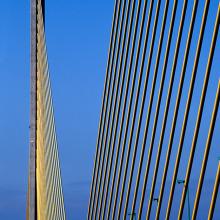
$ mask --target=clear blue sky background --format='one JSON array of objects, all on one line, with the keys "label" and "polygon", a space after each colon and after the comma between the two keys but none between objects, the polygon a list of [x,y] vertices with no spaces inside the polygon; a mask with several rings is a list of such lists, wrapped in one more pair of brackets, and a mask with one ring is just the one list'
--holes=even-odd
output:
[{"label": "clear blue sky background", "polygon": [[[99,0],[72,1],[68,0],[58,1],[46,0],[46,35],[48,51],[48,56],[51,75],[57,131],[59,146],[67,219],[86,219],[90,184],[92,173],[99,117],[109,41],[114,0],[105,1]],[[13,220],[25,219],[25,214],[27,183],[29,136],[29,111],[30,41],[30,5],[29,0],[9,0],[0,2],[0,143],[0,219]],[[190,116],[190,124],[187,131],[187,141],[186,146],[190,146],[192,137],[207,58],[217,7],[219,0],[214,0],[211,5],[208,20],[210,25],[207,27],[202,52],[202,58],[199,65],[194,103]],[[220,42],[219,38],[213,65],[205,109],[207,113],[203,119],[198,146],[197,156],[202,154],[207,135],[208,123],[210,119],[215,94],[220,73],[218,57],[220,53]],[[204,193],[209,192],[212,188],[217,165],[216,155],[219,155],[219,139],[215,131],[212,151],[210,155],[211,159],[207,174],[208,180]],[[203,9],[204,1],[199,1],[199,12],[197,17],[193,44],[184,89],[188,89],[193,58],[195,53],[195,47]],[[186,161],[189,151],[189,147],[184,148],[180,172],[180,176],[183,177],[182,172],[186,167]],[[187,19],[185,27],[180,56],[183,57],[183,47],[186,41],[189,19]],[[184,93],[177,130],[180,131],[186,94]],[[192,178],[192,194],[195,195],[196,180],[196,174]],[[198,175],[200,164],[195,161],[194,170]],[[192,1],[190,1],[187,13],[189,18],[192,8]],[[175,79],[174,93],[176,95],[178,79]],[[173,56],[175,41],[174,40],[170,49]],[[180,58],[176,72],[180,72],[181,62]],[[173,145],[178,145],[179,131]],[[174,29],[174,38],[177,34],[177,22]],[[202,200],[202,207],[207,207],[206,200]],[[182,0],[178,8],[178,15],[182,6]],[[171,122],[172,114],[172,109],[169,115],[169,121]],[[174,96],[171,102],[171,107],[174,107]],[[168,81],[167,77],[165,86],[167,90]],[[174,164],[174,155],[170,163]],[[171,67],[171,62],[169,62],[168,71]],[[162,114],[160,114],[159,123],[162,119]],[[162,169],[161,167],[158,174],[161,175]],[[161,104],[164,105],[165,96]],[[216,129],[220,129],[219,122]],[[166,132],[166,139],[170,134]],[[201,155],[197,161],[201,162]],[[169,17],[172,4],[170,4]],[[169,129],[172,124],[168,123]],[[159,84],[158,79],[157,88]]]}]

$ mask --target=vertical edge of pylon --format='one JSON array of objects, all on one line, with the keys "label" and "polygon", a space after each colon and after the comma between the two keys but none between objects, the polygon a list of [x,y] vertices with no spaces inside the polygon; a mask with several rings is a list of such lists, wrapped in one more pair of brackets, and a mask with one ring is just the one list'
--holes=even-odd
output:
[{"label": "vertical edge of pylon", "polygon": [[42,11],[44,24],[45,27],[45,0],[41,0],[42,7]]},{"label": "vertical edge of pylon", "polygon": [[30,146],[29,167],[29,191],[27,208],[28,210],[28,220],[36,220],[37,218],[37,212],[36,205],[37,207],[36,198],[36,127],[37,113],[36,109],[37,105],[37,84],[36,86],[37,80],[37,0],[31,0],[31,56],[30,58],[31,60],[30,87],[30,140]]}]

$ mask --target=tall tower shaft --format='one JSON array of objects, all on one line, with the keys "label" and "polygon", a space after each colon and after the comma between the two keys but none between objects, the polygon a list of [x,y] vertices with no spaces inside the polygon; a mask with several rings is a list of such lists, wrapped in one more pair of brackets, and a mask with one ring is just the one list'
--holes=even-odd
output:
[{"label": "tall tower shaft", "polygon": [[31,0],[31,92],[30,125],[30,146],[29,169],[28,187],[27,206],[27,220],[44,220],[65,219],[65,215],[60,169],[57,141],[53,108],[51,89],[49,72],[44,28],[45,14],[45,0]]}]

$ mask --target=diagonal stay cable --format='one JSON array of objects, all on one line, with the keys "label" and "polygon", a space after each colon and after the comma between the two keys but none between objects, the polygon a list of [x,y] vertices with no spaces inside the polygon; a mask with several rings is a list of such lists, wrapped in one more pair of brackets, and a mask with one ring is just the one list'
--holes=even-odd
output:
[{"label": "diagonal stay cable", "polygon": [[190,155],[188,163],[186,175],[185,180],[185,186],[183,190],[180,206],[178,217],[180,219],[182,219],[183,211],[185,202],[186,194],[186,189],[187,189],[190,177],[195,151],[198,138],[203,112],[205,100],[207,92],[208,85],[210,77],[210,75],[215,48],[217,40],[220,22],[220,10],[218,10],[218,11],[215,24],[214,31],[212,39],[211,47],[209,53],[208,61],[207,65],[206,70],[203,87],[200,102],[199,108],[197,116],[196,127],[195,127],[193,139],[191,147]]},{"label": "diagonal stay cable", "polygon": [[[137,30],[140,16],[140,12],[141,0],[139,0],[137,10],[135,23],[134,30],[133,38],[132,42],[132,46],[130,54],[130,61],[129,66],[127,79],[126,83],[126,87],[124,97],[125,97],[123,106],[121,122],[120,130],[119,135],[119,139],[118,143],[119,143],[117,147],[119,148],[122,135],[123,126],[125,113],[126,109],[126,105],[128,96],[129,87],[131,74],[132,62],[133,64],[134,51],[137,34]],[[112,203],[112,199],[114,187],[114,181],[111,188],[110,197],[110,199],[108,208],[107,219],[111,218],[110,217],[110,212]],[[117,164],[115,164],[115,169],[117,169]]]},{"label": "diagonal stay cable", "polygon": [[[124,50],[124,46],[126,45],[125,58],[125,59],[122,72],[122,80],[120,88],[120,96],[119,100],[117,113],[116,117],[116,121],[115,125],[113,138],[112,149],[110,159],[110,163],[108,171],[107,183],[104,198],[104,206],[102,214],[102,219],[105,219],[106,207],[108,201],[107,196],[108,198],[108,193],[110,181],[112,167],[113,163],[113,159],[115,147],[114,148],[115,144],[117,135],[117,133],[119,122],[119,118],[122,101],[124,85],[125,81],[126,70],[128,58],[129,51],[129,47],[131,38],[132,25],[134,16],[135,6],[135,0],[133,0],[130,18],[129,30],[127,32],[127,20],[126,22],[125,35],[128,33],[127,45],[126,43],[126,35],[125,38],[124,37],[123,48],[123,52]],[[115,159],[116,162],[118,160],[119,152],[119,148],[117,148]],[[122,64],[122,58],[120,61],[120,65],[119,72],[121,72]],[[114,169],[113,180],[114,183],[115,173],[116,173]],[[130,8],[130,0],[129,3],[129,7],[127,8]]]},{"label": "diagonal stay cable", "polygon": [[208,219],[211,220],[213,219],[214,211],[217,198],[219,188],[220,180],[220,163],[219,161],[216,177],[214,187],[212,195],[211,202],[208,215]]},{"label": "diagonal stay cable", "polygon": [[[38,46],[37,50],[38,62],[38,68],[37,87],[38,98],[37,109],[38,107],[37,116],[39,125],[38,126],[37,133],[40,132],[40,136],[43,137],[44,135],[47,136],[47,134],[51,132],[52,128],[54,128],[54,123],[49,119],[53,118],[52,109],[52,105],[51,92],[49,86],[47,86],[47,90],[45,96],[43,88],[44,84],[44,75],[45,75],[49,74],[45,70],[46,57],[44,52],[46,51],[45,40],[44,36],[43,21],[42,15],[41,6],[40,2],[38,2],[38,25],[37,23],[38,29]],[[52,197],[53,201],[53,211],[54,209],[53,215],[56,215],[57,209],[57,202],[58,198],[57,191],[57,179],[55,173],[57,167],[54,165],[50,171],[50,175],[48,179],[47,179],[47,183],[49,183],[51,187],[49,188],[51,189],[48,194],[50,195],[48,201],[48,206],[52,205],[51,204],[50,200]],[[54,145],[54,141],[55,133],[53,133],[53,136],[50,141],[53,141],[52,145],[50,145],[50,154],[46,156],[50,158],[50,162],[55,163],[54,156],[55,152]],[[38,148],[37,153],[38,157],[37,157],[39,161],[41,164],[45,162],[44,159],[41,158],[45,156],[39,152],[42,152],[41,148]],[[42,113],[42,109],[44,108],[43,102],[44,98],[43,99],[44,96],[46,100],[51,99],[47,107],[46,105],[46,113]],[[46,127],[49,129],[47,130],[44,129],[45,119],[43,115],[47,113],[49,107],[49,109],[51,117],[47,118],[47,120]],[[43,138],[42,138],[37,141],[37,143],[41,142],[43,145]],[[39,168],[40,175],[43,175],[40,167]],[[51,210],[46,209],[46,210],[47,215],[50,211]],[[39,184],[42,184],[42,180],[39,180]],[[51,191],[53,192],[53,196],[51,196]],[[47,177],[47,171],[45,175]],[[40,191],[40,185],[39,187],[39,193]],[[47,131],[46,134],[43,132]],[[53,175],[51,175],[52,172]],[[47,162],[46,165],[47,167]]]},{"label": "diagonal stay cable", "polygon": [[174,114],[170,133],[170,137],[166,155],[166,157],[164,169],[162,179],[158,201],[156,215],[156,219],[159,219],[160,211],[163,198],[163,196],[165,185],[170,159],[170,158],[174,136],[176,125],[179,109],[182,92],[185,76],[189,53],[192,37],[194,26],[198,4],[198,0],[195,0],[194,3],[192,15],[190,24],[190,28],[189,28],[185,51],[183,64],[182,67],[180,79],[179,83],[177,96],[174,110]]},{"label": "diagonal stay cable", "polygon": [[[140,206],[138,214],[138,219],[141,219],[143,207],[144,200],[145,196],[146,188],[148,177],[151,160],[153,147],[153,144],[155,136],[154,134],[156,130],[156,128],[159,112],[160,104],[162,96],[162,94],[165,78],[166,71],[168,60],[171,43],[173,31],[174,23],[175,19],[177,2],[175,0],[173,7],[173,8],[170,25],[168,36],[168,39],[166,47],[165,55],[162,73],[161,78],[159,91],[158,98],[156,106],[156,110],[154,119],[154,123],[153,128],[151,141],[148,152],[148,156],[147,161],[144,178],[140,203]],[[146,141],[146,140],[147,139],[143,140]]]},{"label": "diagonal stay cable", "polygon": [[[147,133],[149,124],[152,107],[154,93],[156,82],[157,75],[158,71],[160,58],[162,47],[163,40],[165,31],[165,27],[167,16],[169,1],[167,0],[166,3],[165,10],[164,8],[164,13],[161,30],[159,41],[158,52],[157,50],[156,61],[154,70],[154,74],[153,76],[151,89],[150,96],[147,113],[146,120],[146,124],[144,134],[144,140],[147,136]],[[134,213],[135,211],[136,202],[139,184],[140,182],[140,178],[143,162],[144,158],[145,146],[147,145],[143,144],[141,150],[137,176],[136,181],[133,199],[132,205],[132,209],[131,213]],[[136,138],[135,143],[135,149],[138,144],[139,138],[139,134]],[[135,160],[136,156],[137,155],[133,154],[133,159],[131,160]],[[131,170],[130,177],[132,177],[133,170]],[[146,71],[147,73],[150,69],[150,66],[149,66],[147,71]],[[128,195],[128,200],[129,198],[129,193],[127,193]]]},{"label": "diagonal stay cable", "polygon": [[[148,36],[146,36],[144,43],[143,51],[140,70],[139,80],[135,101],[135,105],[132,118],[132,122],[129,139],[128,145],[128,149],[126,157],[126,162],[123,179],[123,187],[121,191],[121,192],[120,200],[122,204],[123,199],[124,187],[126,182],[128,165],[129,163],[130,152],[132,141],[134,130],[135,121],[136,117],[138,104],[140,96],[140,90],[142,77],[144,69],[144,64],[147,48]],[[147,70],[145,76],[143,92],[140,109],[140,114],[139,114],[137,130],[136,134],[139,138],[140,127],[143,113],[146,94],[148,83],[150,69],[153,53],[153,51],[155,40],[157,25],[158,21],[161,2],[162,1],[158,0],[156,8],[155,16],[152,34],[152,38],[150,44],[150,49],[148,61],[147,66]],[[131,182],[129,178],[129,184],[127,190],[126,198],[125,202],[123,218],[125,219],[127,214],[128,202],[129,201],[127,195],[130,191],[131,187]],[[130,171],[133,172],[134,166],[134,161],[133,159]],[[137,145],[134,145],[134,155],[137,149]]]},{"label": "diagonal stay cable", "polygon": [[203,159],[198,185],[197,189],[196,196],[194,203],[194,206],[192,214],[192,219],[196,219],[198,209],[199,205],[199,202],[201,194],[206,169],[208,160],[208,158],[211,146],[213,134],[214,133],[215,125],[219,107],[220,97],[220,81],[219,81],[216,95],[211,121],[209,129],[208,136],[206,143],[206,146]]},{"label": "diagonal stay cable", "polygon": [[[119,59],[120,51],[120,47],[122,38],[124,19],[125,17],[126,1],[123,2],[122,18],[120,23],[119,38],[118,47],[116,57],[116,62],[114,66],[114,71],[113,69],[114,75],[113,86],[115,91],[115,85],[116,87],[114,103],[113,102],[113,95],[111,96],[110,105],[110,109],[113,109],[112,117],[111,119],[110,114],[108,115],[107,128],[104,139],[104,153],[107,149],[106,161],[104,156],[102,161],[100,174],[98,188],[98,192],[96,201],[97,201],[95,216],[97,216],[97,211],[101,209],[102,203],[99,199],[100,195],[100,194],[103,195],[103,188],[105,184],[106,174],[106,169],[108,165],[110,147],[107,141],[111,141],[111,135],[115,118],[115,113],[118,97],[119,85],[121,77],[121,76],[120,72],[116,71],[118,70],[118,61],[120,60],[124,53],[123,54],[124,51],[122,50],[120,58]],[[98,210],[98,204],[100,204],[100,208]],[[100,212],[98,212],[98,219],[100,215]],[[109,133],[109,126],[110,128],[110,136]],[[104,182],[103,179],[103,173],[104,175]],[[117,80],[116,78],[117,75]],[[113,108],[112,106],[113,103]],[[108,137],[109,134],[109,139]],[[103,154],[105,155],[106,153]],[[103,170],[104,167],[104,172]],[[100,191],[101,188],[101,192]]]},{"label": "diagonal stay cable", "polygon": [[[137,51],[136,53],[134,69],[132,81],[131,89],[128,107],[128,112],[125,124],[125,129],[123,142],[122,147],[122,151],[121,155],[119,168],[117,181],[116,188],[116,192],[114,201],[113,212],[113,219],[114,219],[116,211],[116,207],[118,196],[122,170],[124,159],[125,149],[127,138],[128,131],[131,113],[131,109],[132,107],[134,94],[136,78],[137,76],[137,71],[139,60],[140,53],[141,49],[141,44],[143,36],[144,24],[146,15],[147,7],[147,1],[145,1],[144,4],[142,13],[142,19],[140,27],[140,33],[138,41]],[[149,9],[149,13],[146,28],[146,36],[145,40],[149,39],[148,38],[150,26],[151,16],[153,8],[153,1],[152,0]],[[121,206],[121,204],[119,204],[118,213],[118,218],[120,218]],[[130,70],[131,72],[132,68],[130,68]],[[138,84],[140,83],[139,81]]]},{"label": "diagonal stay cable", "polygon": [[103,114],[105,113],[106,103],[107,103],[106,98],[109,95],[106,95],[107,91],[107,88],[109,84],[109,76],[108,71],[109,73],[109,67],[112,57],[112,47],[115,37],[114,29],[116,22],[116,16],[118,4],[118,0],[115,1],[113,20],[110,40],[110,45],[108,55],[108,59],[106,73],[104,88],[104,90],[102,100],[102,105],[99,123],[98,134],[97,142],[96,147],[96,152],[95,156],[93,173],[92,178],[92,182],[90,192],[90,196],[88,208],[87,219],[89,219],[92,205],[92,199],[94,191],[95,175],[95,174],[97,171],[97,160],[98,160],[101,149],[99,146],[99,144],[101,133],[101,129],[103,121]]},{"label": "diagonal stay cable", "polygon": [[170,104],[175,75],[177,64],[179,53],[180,45],[182,37],[183,30],[187,6],[187,0],[184,0],[183,6],[182,9],[182,13],[179,26],[177,39],[176,42],[176,47],[174,52],[174,56],[172,68],[170,76],[169,87],[168,85],[168,90],[165,107],[163,118],[161,131],[160,136],[157,153],[153,176],[152,183],[149,200],[148,202],[148,206],[146,219],[149,219],[151,210],[154,193],[157,177],[160,159],[163,143],[165,132],[168,115]]},{"label": "diagonal stay cable", "polygon": [[[94,215],[96,219],[99,204],[101,205],[100,200],[99,202],[100,190],[100,186],[103,185],[104,183],[102,185],[103,170],[105,164],[105,160],[107,147],[107,142],[109,134],[109,130],[110,122],[112,122],[114,119],[115,106],[111,106],[113,105],[114,95],[114,90],[115,92],[115,100],[117,101],[118,94],[118,90],[116,89],[115,88],[116,84],[118,84],[120,80],[120,73],[117,74],[118,63],[119,59],[121,42],[122,36],[123,27],[125,10],[126,6],[126,2],[125,0],[123,1],[122,10],[121,20],[120,22],[118,40],[118,45],[115,59],[116,61],[113,69],[111,66],[111,72],[113,72],[114,76],[113,78],[112,89],[110,97],[110,104],[109,108],[110,110],[108,111],[107,118],[106,130],[103,138],[102,139],[101,145],[103,149],[103,153],[102,155],[100,167],[99,166],[100,171],[98,179],[98,188],[96,197],[95,202],[95,213]],[[106,165],[108,161],[109,160],[106,160]],[[112,119],[111,117],[112,114]],[[105,174],[105,169],[104,172]]]},{"label": "diagonal stay cable", "polygon": [[[126,48],[126,52],[124,54],[125,45],[128,31],[127,33],[129,19],[129,15],[131,3],[131,0],[129,0],[128,3],[126,11],[126,16],[125,23],[123,40],[122,47],[122,55],[120,56],[120,60],[118,72],[120,77],[122,76],[122,79],[119,94],[119,101],[117,109],[116,108],[117,98],[115,99],[114,104],[113,119],[111,125],[109,141],[107,147],[108,145],[108,152],[106,161],[109,161],[109,152],[110,154],[110,163],[109,167],[108,172],[107,184],[106,183],[106,176],[107,172],[105,172],[104,179],[101,192],[100,208],[98,214],[98,219],[100,219],[102,210],[102,206],[103,207],[105,211],[106,206],[106,195],[104,189],[107,186],[107,190],[109,185],[110,179],[109,181],[112,163],[113,158],[114,144],[112,146],[112,136],[114,131],[114,142],[115,141],[115,137],[117,130],[118,121],[120,109],[122,98],[124,85],[125,77],[125,71],[121,74],[122,67],[124,55],[128,53],[127,50],[128,52],[129,43]],[[116,95],[118,92],[120,79],[118,79],[116,89]],[[102,219],[104,219],[105,214],[103,211],[103,214]],[[108,167],[108,163],[106,163],[106,170]],[[113,129],[113,124],[115,124],[114,126],[114,130]],[[116,122],[114,123],[115,119],[116,117]],[[103,203],[103,197],[104,199],[104,204]],[[131,26],[130,24],[130,28],[131,30]],[[116,112],[116,116],[115,118],[115,114]],[[105,194],[105,198],[104,198],[104,194]]]},{"label": "diagonal stay cable", "polygon": [[[99,142],[100,152],[99,159],[98,157],[97,171],[95,177],[95,185],[93,198],[92,203],[91,217],[93,217],[94,213],[94,209],[95,211],[97,207],[95,206],[96,202],[96,196],[98,184],[98,180],[100,168],[100,164],[102,161],[105,154],[103,147],[102,148],[103,143],[103,139],[104,135],[106,132],[106,116],[110,114],[107,113],[112,111],[112,109],[108,108],[109,103],[109,99],[111,99],[110,92],[112,92],[111,96],[112,95],[114,94],[113,90],[114,86],[114,84],[112,84],[112,76],[115,75],[112,70],[114,61],[115,59],[115,51],[118,45],[117,42],[118,34],[118,30],[120,21],[121,7],[122,0],[120,0],[119,3],[119,10],[117,18],[116,27],[116,34],[114,39],[113,50],[113,57],[110,68],[110,78],[107,93],[108,100],[105,111],[104,118],[104,123],[102,129],[102,131],[101,142]],[[111,87],[111,83],[112,85],[112,90]]]},{"label": "diagonal stay cable", "polygon": [[175,164],[172,181],[169,197],[167,209],[166,214],[166,219],[168,220],[170,216],[170,214],[174,193],[177,177],[180,160],[181,156],[184,138],[188,119],[190,107],[191,104],[194,87],[195,80],[198,66],[199,60],[204,34],[207,18],[209,5],[210,1],[206,1],[202,19],[202,23],[201,25],[199,37],[194,62],[190,84],[190,86],[188,94],[187,102],[185,110],[184,116],[180,138],[177,154]]},{"label": "diagonal stay cable", "polygon": [[[59,159],[56,136],[54,116],[52,100],[51,88],[50,84],[46,48],[46,43],[44,29],[42,10],[41,2],[38,2],[38,25],[37,23],[38,32],[37,36],[38,40],[37,56],[38,58],[38,68],[37,75],[38,73],[37,84],[37,93],[39,99],[37,104],[38,108],[37,114],[39,119],[38,121],[41,134],[41,138],[37,140],[44,143],[42,144],[47,147],[44,155],[43,148],[38,148],[38,154],[40,154],[38,158],[39,161],[46,164],[44,166],[45,172],[45,177],[48,183],[51,187],[47,188],[47,195],[49,196],[47,199],[47,208],[45,210],[47,217],[50,213],[50,209],[48,207],[52,207],[54,211],[53,216],[61,219],[65,219],[65,213],[63,200],[63,196],[61,184],[61,176],[60,172]],[[51,164],[52,160],[53,166],[48,168],[48,164]],[[40,177],[43,170],[39,170]],[[36,132],[39,132],[38,128]],[[42,179],[40,179],[41,184]],[[51,197],[51,192],[53,193]],[[50,200],[53,199],[53,202]],[[47,144],[52,143],[49,145]]]},{"label": "diagonal stay cable", "polygon": [[[136,95],[134,103],[134,108],[133,112],[131,125],[129,138],[128,141],[128,147],[125,161],[125,165],[122,183],[122,186],[120,196],[118,212],[118,218],[120,219],[122,204],[123,200],[123,196],[125,188],[126,181],[128,169],[132,141],[134,130],[137,111],[139,100],[140,92],[142,81],[143,72],[144,68],[145,58],[147,50],[147,44],[149,35],[150,25],[152,17],[152,14],[154,1],[151,1],[150,10],[149,9],[148,19],[145,37],[144,42],[142,57],[140,66],[140,70],[137,87],[136,91]],[[155,27],[157,26],[159,7],[160,9],[160,0],[159,0],[157,6],[155,20],[156,25],[154,27],[153,39],[152,43],[151,48],[154,43],[155,35]],[[122,218],[126,218],[127,210],[127,201],[124,208],[124,217]],[[137,72],[138,61],[137,60],[135,67],[135,72]],[[148,79],[144,82],[147,88]],[[124,140],[124,144],[123,146],[125,149],[126,140]],[[152,57],[152,48],[150,52],[150,57]],[[124,159],[125,158],[121,159],[124,160]]]},{"label": "diagonal stay cable", "polygon": [[[125,76],[128,58],[129,51],[129,47],[131,38],[132,25],[134,16],[135,6],[135,0],[133,0],[132,6],[132,10],[131,15],[129,29],[128,33],[128,37],[125,55],[126,53],[125,60],[123,70],[123,76],[121,85],[120,90],[120,97],[118,106],[118,110],[119,110],[121,105],[123,93],[124,84],[125,80],[124,81]],[[102,215],[102,219],[106,218],[105,217],[105,214],[107,202],[108,191],[110,180],[111,166],[112,168],[113,153],[112,153],[110,161],[110,166],[109,170],[108,175],[107,187],[104,202],[104,210]],[[119,117],[119,111],[117,112],[116,123],[116,127],[114,133],[114,134],[113,142],[112,147],[114,151],[115,142],[116,142],[118,123]],[[116,169],[114,169],[113,180],[112,179],[113,185],[112,183],[112,188],[114,188],[114,181],[116,174]],[[119,153],[119,148],[118,146],[116,153],[116,158],[115,160],[117,164]],[[110,214],[111,205],[109,205],[107,217],[109,220]],[[125,113],[125,109],[124,107],[122,114],[122,122]],[[130,80],[128,79],[126,86],[128,89]],[[111,192],[110,199],[109,204],[111,204],[112,197],[112,193]],[[127,96],[125,94],[125,99],[124,103],[126,103]],[[120,62],[120,69],[121,71],[122,63],[122,62]],[[123,42],[123,46],[125,43],[126,42]]]}]

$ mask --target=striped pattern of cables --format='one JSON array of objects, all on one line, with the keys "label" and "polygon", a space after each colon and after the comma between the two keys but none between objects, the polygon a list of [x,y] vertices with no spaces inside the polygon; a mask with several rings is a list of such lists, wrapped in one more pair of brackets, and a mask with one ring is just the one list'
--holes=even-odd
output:
[{"label": "striped pattern of cables", "polygon": [[51,219],[52,220],[56,219],[65,220],[65,214],[60,169],[57,140],[55,126],[53,107],[51,89],[48,66],[45,37],[44,26],[44,21],[43,17],[42,10],[41,0],[39,0],[37,5],[38,9],[37,20],[37,138],[36,161],[36,182],[37,200],[36,198],[37,206],[37,219],[47,220]]},{"label": "striped pattern of cables", "polygon": [[220,140],[217,132],[220,128],[220,119],[218,115],[220,96],[220,68],[219,64],[220,46],[219,26],[220,22],[220,5],[219,0],[208,1],[167,0],[115,0],[110,43],[98,133],[97,143],[87,217],[88,220],[115,219],[217,219],[220,202],[218,198],[218,192],[220,177]]}]

